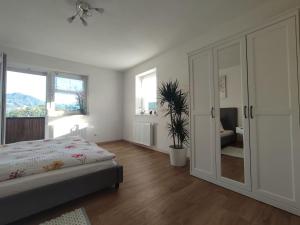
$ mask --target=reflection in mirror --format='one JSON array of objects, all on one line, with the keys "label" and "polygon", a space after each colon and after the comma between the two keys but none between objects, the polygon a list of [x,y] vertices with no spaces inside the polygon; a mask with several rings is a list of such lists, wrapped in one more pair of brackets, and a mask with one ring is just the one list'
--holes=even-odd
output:
[{"label": "reflection in mirror", "polygon": [[220,119],[219,123],[220,131],[221,155],[221,176],[240,182],[244,183],[244,162],[243,119],[243,101],[241,73],[240,52],[240,45],[238,43],[228,47],[220,49],[217,56],[218,58],[219,85],[220,103]]}]

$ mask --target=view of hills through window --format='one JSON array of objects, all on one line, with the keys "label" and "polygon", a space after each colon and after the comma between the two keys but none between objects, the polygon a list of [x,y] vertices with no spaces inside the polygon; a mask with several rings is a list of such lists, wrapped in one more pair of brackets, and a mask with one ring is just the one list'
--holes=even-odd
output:
[{"label": "view of hills through window", "polygon": [[6,117],[44,117],[46,114],[46,76],[23,73],[11,71],[7,71],[6,104]]},{"label": "view of hills through window", "polygon": [[[7,71],[6,105],[6,117],[44,117],[46,114],[46,76],[27,73],[16,72],[12,71]],[[86,97],[84,93],[84,80],[70,78],[58,76],[56,76],[55,80],[54,96],[55,110],[66,112],[79,112],[84,114],[86,109],[85,101]]]}]

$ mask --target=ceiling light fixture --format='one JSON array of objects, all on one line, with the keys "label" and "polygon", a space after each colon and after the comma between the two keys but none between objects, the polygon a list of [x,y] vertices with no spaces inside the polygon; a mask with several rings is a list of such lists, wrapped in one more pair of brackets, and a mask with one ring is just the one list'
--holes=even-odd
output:
[{"label": "ceiling light fixture", "polygon": [[87,18],[92,16],[93,15],[93,11],[95,11],[101,14],[105,11],[104,10],[103,8],[99,8],[91,7],[91,5],[90,4],[86,2],[81,0],[77,0],[76,3],[76,13],[72,16],[68,18],[67,19],[68,22],[71,23],[74,21],[77,16],[79,17],[81,21],[84,26],[87,26],[88,24],[86,20]]}]

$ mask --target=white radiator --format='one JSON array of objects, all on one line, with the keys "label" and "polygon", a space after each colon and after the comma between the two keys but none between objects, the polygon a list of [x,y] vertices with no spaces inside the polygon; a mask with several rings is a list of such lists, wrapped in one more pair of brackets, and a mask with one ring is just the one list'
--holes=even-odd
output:
[{"label": "white radiator", "polygon": [[153,145],[154,127],[152,123],[139,122],[135,122],[134,124],[134,128],[133,133],[134,142],[140,144],[147,146],[151,146]]}]

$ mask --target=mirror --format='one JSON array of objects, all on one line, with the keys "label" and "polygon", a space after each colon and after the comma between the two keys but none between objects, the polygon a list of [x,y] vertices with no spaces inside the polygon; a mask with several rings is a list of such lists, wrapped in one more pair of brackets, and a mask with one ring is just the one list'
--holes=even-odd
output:
[{"label": "mirror", "polygon": [[220,116],[219,127],[221,152],[220,150],[221,168],[221,176],[243,183],[245,182],[244,167],[244,139],[243,124],[244,120],[243,111],[244,102],[243,104],[242,81],[242,75],[240,55],[240,44],[237,43],[232,45],[222,48],[217,51],[218,71],[218,76],[220,111]]}]

